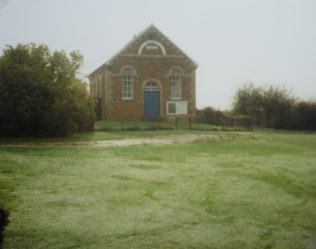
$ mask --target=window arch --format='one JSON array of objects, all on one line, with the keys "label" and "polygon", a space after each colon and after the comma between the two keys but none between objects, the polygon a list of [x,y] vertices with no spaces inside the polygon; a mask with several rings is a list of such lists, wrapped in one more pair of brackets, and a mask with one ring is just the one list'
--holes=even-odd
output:
[{"label": "window arch", "polygon": [[178,69],[174,69],[171,73],[171,99],[174,100],[181,100],[182,96],[182,74],[180,70]]},{"label": "window arch", "polygon": [[147,82],[144,88],[145,91],[160,91],[160,87],[158,83],[156,82],[158,81],[152,80],[151,80]]},{"label": "window arch", "polygon": [[133,73],[132,69],[128,68],[124,68],[122,72],[122,99],[133,99],[134,82]]},{"label": "window arch", "polygon": [[166,51],[163,45],[159,42],[155,40],[148,40],[146,41],[140,46],[138,51],[138,55],[141,55],[143,51],[144,48],[148,45],[154,45],[158,46],[161,50],[163,55],[166,55]]}]

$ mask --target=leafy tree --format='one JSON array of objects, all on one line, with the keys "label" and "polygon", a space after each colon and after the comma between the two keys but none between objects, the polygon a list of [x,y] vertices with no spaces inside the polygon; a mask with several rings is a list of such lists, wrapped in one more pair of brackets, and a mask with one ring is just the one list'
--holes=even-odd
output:
[{"label": "leafy tree", "polygon": [[294,115],[294,119],[293,128],[300,130],[309,130],[316,131],[316,102],[310,101],[301,101],[299,102],[298,102],[295,108]]},{"label": "leafy tree", "polygon": [[85,84],[76,77],[84,58],[77,51],[73,52],[68,56],[64,51],[58,52],[51,52],[47,46],[31,44],[25,45],[20,44],[15,47],[9,46],[3,50],[3,54],[0,59],[0,134],[15,135],[66,135],[77,131],[93,129],[94,109],[94,102],[88,92]]},{"label": "leafy tree", "polygon": [[263,98],[262,107],[264,115],[264,121],[265,127],[272,128],[283,129],[287,129],[291,127],[292,120],[293,114],[293,110],[296,103],[296,99],[292,97],[290,91],[284,88],[270,86],[269,88],[263,90]]},{"label": "leafy tree", "polygon": [[249,129],[253,127],[253,118],[249,116],[243,115],[234,115],[228,112],[213,109],[212,107],[207,107],[203,109],[198,111],[198,120],[201,122],[214,125],[218,125],[228,127],[241,127]]},{"label": "leafy tree", "polygon": [[255,124],[260,126],[264,124],[264,118],[263,103],[264,99],[263,94],[264,90],[260,87],[254,87],[253,84],[247,84],[249,85],[245,85],[238,89],[236,93],[234,98],[233,111],[234,113],[239,114],[251,116],[254,120]]},{"label": "leafy tree", "polygon": [[296,101],[296,100],[287,89],[271,86],[267,88],[256,87],[252,84],[248,84],[243,86],[237,90],[234,99],[233,108],[234,113],[245,115],[248,115],[254,118],[256,126],[271,128],[290,128],[292,121],[293,111]]},{"label": "leafy tree", "polygon": [[220,122],[222,115],[223,115],[221,111],[213,109],[212,107],[207,107],[202,110],[199,111],[199,117],[198,117],[200,122],[206,123],[214,125],[221,125],[221,122]]}]

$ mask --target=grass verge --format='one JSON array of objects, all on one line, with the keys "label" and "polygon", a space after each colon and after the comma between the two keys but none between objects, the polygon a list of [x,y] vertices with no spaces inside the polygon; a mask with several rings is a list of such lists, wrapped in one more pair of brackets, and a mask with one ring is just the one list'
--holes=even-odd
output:
[{"label": "grass verge", "polygon": [[203,140],[187,144],[157,145],[142,145],[123,147],[95,148],[89,147],[51,148],[0,148],[0,202],[10,213],[10,223],[5,232],[5,248],[148,248],[203,248],[225,249],[240,248],[275,248],[294,249],[305,248],[316,232],[316,167],[316,136],[312,134],[282,133],[273,133],[261,132],[259,136],[238,136],[233,140]]}]

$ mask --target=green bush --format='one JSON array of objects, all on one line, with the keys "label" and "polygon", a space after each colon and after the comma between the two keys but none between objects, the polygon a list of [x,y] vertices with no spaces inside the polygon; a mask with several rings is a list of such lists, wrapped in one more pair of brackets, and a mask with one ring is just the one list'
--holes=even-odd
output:
[{"label": "green bush", "polygon": [[222,125],[224,118],[223,116],[225,115],[224,113],[218,110],[216,110],[211,107],[207,107],[201,110],[198,110],[197,114],[198,114],[197,120],[200,122],[215,125]]},{"label": "green bush", "polygon": [[299,101],[292,96],[289,91],[283,88],[272,86],[266,88],[256,87],[251,84],[243,86],[236,91],[234,102],[234,113],[238,115],[243,115],[250,116],[253,120],[255,125],[267,128],[304,130],[309,130],[316,131],[316,101]]},{"label": "green bush", "polygon": [[201,110],[198,111],[198,121],[201,122],[213,125],[221,126],[226,127],[240,127],[248,129],[252,128],[254,125],[254,121],[252,117],[251,116],[243,115],[234,115],[230,113],[221,111],[220,110],[216,110],[211,107],[206,107],[205,109]]},{"label": "green bush", "polygon": [[293,124],[292,124],[294,129],[301,130],[307,130],[316,131],[316,102],[310,102],[302,101],[297,103],[294,110]]},{"label": "green bush", "polygon": [[252,84],[248,84],[243,86],[237,90],[234,99],[233,110],[236,115],[245,115],[250,116],[253,118],[255,125],[268,128],[286,129],[291,127],[293,113],[292,112],[296,102],[296,100],[287,89],[275,86],[263,87],[256,87]]},{"label": "green bush", "polygon": [[234,116],[234,126],[237,127],[241,127],[249,129],[253,128],[254,124],[254,119],[252,117],[244,115],[236,115],[238,116]]},{"label": "green bush", "polygon": [[3,54],[0,59],[0,135],[30,135],[63,136],[78,131],[93,129],[94,111],[94,103],[92,98],[88,92],[85,84],[75,77],[83,61],[82,56],[77,52],[72,52],[69,57],[65,52],[52,52],[44,45],[28,44],[30,45],[18,45],[14,47],[9,46],[3,50]]}]

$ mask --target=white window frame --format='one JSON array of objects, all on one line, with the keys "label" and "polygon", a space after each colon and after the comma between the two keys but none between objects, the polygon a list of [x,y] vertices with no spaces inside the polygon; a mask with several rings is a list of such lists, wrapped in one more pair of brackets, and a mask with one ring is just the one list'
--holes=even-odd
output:
[{"label": "white window frame", "polygon": [[134,83],[133,70],[129,68],[125,68],[122,72],[122,99],[125,100],[133,100],[134,98]]},{"label": "white window frame", "polygon": [[182,74],[180,70],[178,69],[174,69],[171,73],[170,79],[171,81],[171,91],[170,89],[171,100],[181,100],[182,98]]},{"label": "white window frame", "polygon": [[144,89],[144,91],[160,91],[160,88],[157,82],[153,80],[149,81],[148,81],[145,86]]}]

